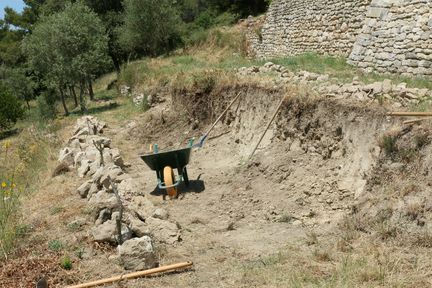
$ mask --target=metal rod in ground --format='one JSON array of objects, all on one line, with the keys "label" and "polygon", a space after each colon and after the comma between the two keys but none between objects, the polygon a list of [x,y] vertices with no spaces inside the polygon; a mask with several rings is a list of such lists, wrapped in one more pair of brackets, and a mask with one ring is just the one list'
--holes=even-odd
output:
[{"label": "metal rod in ground", "polygon": [[[239,92],[237,95],[231,102],[228,106],[217,119],[212,125],[206,133],[201,137],[200,142],[199,144],[198,142],[198,147],[202,147],[203,144],[205,140],[216,125],[226,113],[230,108],[242,94],[242,92]],[[195,144],[194,146],[196,146]]]},{"label": "metal rod in ground", "polygon": [[260,144],[264,137],[272,122],[273,122],[277,115],[282,105],[285,100],[285,96],[280,102],[277,107],[275,112],[274,113],[272,117],[268,123],[264,131],[255,147],[252,152],[250,156],[249,155],[249,160],[252,158]]},{"label": "metal rod in ground", "polygon": [[421,118],[410,120],[404,121],[403,124],[411,124],[427,120],[431,120],[432,118],[432,117],[424,117],[426,118]]},{"label": "metal rod in ground", "polygon": [[432,116],[432,112],[390,112],[386,114],[389,116],[414,116],[421,117],[428,116]]},{"label": "metal rod in ground", "polygon": [[95,281],[77,285],[73,286],[69,286],[65,288],[82,288],[93,287],[101,285],[115,282],[123,280],[136,278],[151,275],[157,273],[165,272],[183,268],[189,268],[194,264],[191,262],[185,262],[183,263],[179,263],[160,267],[132,273],[116,276]]}]

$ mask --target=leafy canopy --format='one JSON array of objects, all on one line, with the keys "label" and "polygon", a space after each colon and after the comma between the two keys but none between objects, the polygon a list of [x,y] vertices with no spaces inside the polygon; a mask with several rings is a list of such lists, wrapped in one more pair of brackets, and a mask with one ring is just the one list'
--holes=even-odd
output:
[{"label": "leafy canopy", "polygon": [[125,48],[130,51],[134,51],[144,55],[155,55],[164,53],[171,50],[176,45],[180,38],[179,33],[179,29],[181,22],[178,12],[175,8],[170,0],[124,0],[124,24],[120,30],[120,41]]},{"label": "leafy canopy", "polygon": [[23,110],[21,104],[16,97],[14,97],[8,88],[0,82],[0,131],[4,130],[9,129],[23,116]]},{"label": "leafy canopy", "polygon": [[90,8],[79,2],[71,4],[67,4],[64,10],[58,13],[47,16],[42,16],[39,22],[35,25],[33,33],[27,36],[23,42],[23,48],[28,58],[29,63],[35,70],[45,77],[48,86],[71,84],[75,83],[93,75],[103,68],[108,64],[107,51],[107,38],[104,27],[97,15]]}]

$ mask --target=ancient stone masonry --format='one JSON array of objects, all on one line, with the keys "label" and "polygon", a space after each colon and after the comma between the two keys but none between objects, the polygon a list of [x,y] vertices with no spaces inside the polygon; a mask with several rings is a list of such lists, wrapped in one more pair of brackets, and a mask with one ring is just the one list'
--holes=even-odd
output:
[{"label": "ancient stone masonry", "polygon": [[418,76],[432,75],[432,36],[431,31],[432,25],[431,14],[432,2],[428,0],[334,0],[301,1],[297,0],[277,0],[272,2],[265,19],[256,20],[252,19],[247,20],[248,30],[249,50],[252,55],[261,58],[292,55],[311,52],[349,57],[349,62],[367,71],[387,72]]},{"label": "ancient stone masonry", "polygon": [[336,54],[345,56],[349,55],[357,36],[362,28],[365,11],[370,1],[366,0],[306,0],[302,1],[294,0],[277,0],[272,2],[266,17],[264,24],[260,27],[254,23],[253,20],[249,19],[249,35],[251,50],[258,57],[269,57],[287,55],[293,55],[311,51],[326,54]]},{"label": "ancient stone masonry", "polygon": [[180,231],[176,224],[168,220],[169,216],[165,210],[154,206],[152,202],[147,198],[135,180],[127,173],[125,164],[119,150],[112,147],[111,139],[101,136],[106,127],[105,123],[92,116],[86,116],[77,120],[73,135],[69,140],[66,146],[60,151],[59,162],[71,169],[76,169],[79,177],[83,178],[83,183],[76,189],[79,196],[88,200],[88,207],[91,212],[94,224],[91,233],[95,242],[106,242],[118,246],[119,257],[125,269],[136,270],[154,267],[158,263],[154,251],[154,244],[172,245],[180,240]]},{"label": "ancient stone masonry", "polygon": [[368,9],[361,34],[359,35],[349,58],[349,62],[358,66],[368,71],[399,73],[406,75],[432,75],[431,63],[432,57],[432,37],[431,30],[432,26],[431,13],[432,4],[430,0],[396,0],[390,1],[378,0],[374,0]]}]

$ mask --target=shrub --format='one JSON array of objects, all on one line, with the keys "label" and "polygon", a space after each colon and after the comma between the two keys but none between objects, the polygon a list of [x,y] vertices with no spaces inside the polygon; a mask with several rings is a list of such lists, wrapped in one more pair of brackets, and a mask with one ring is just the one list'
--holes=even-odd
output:
[{"label": "shrub", "polygon": [[225,12],[221,14],[214,20],[215,25],[220,26],[226,26],[231,25],[235,23],[239,17],[237,14],[232,13],[228,12]]},{"label": "shrub", "polygon": [[60,264],[63,269],[67,270],[71,270],[72,268],[72,261],[70,257],[68,256],[64,256],[66,257],[63,257]]},{"label": "shrub", "polygon": [[17,98],[13,96],[9,90],[4,86],[0,83],[0,131],[10,129],[16,123],[18,119],[22,118],[24,111],[20,102]]},{"label": "shrub", "polygon": [[383,148],[387,155],[390,156],[397,152],[398,149],[396,143],[398,138],[392,135],[384,135],[380,144],[381,148]]},{"label": "shrub", "polygon": [[56,100],[55,95],[52,91],[47,91],[40,95],[37,99],[37,115],[39,120],[50,120],[55,118],[56,116],[56,111],[55,104]]}]

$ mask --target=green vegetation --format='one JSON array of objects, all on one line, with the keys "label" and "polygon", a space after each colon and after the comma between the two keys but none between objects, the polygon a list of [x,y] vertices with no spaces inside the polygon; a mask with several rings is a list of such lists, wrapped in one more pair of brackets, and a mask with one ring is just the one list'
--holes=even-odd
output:
[{"label": "green vegetation", "polygon": [[67,270],[71,270],[72,268],[72,261],[70,257],[68,256],[66,256],[62,258],[60,264],[63,269]]},{"label": "green vegetation", "polygon": [[135,52],[142,55],[156,55],[161,53],[165,53],[172,50],[180,40],[179,34],[180,18],[176,9],[172,5],[170,0],[124,0],[125,15],[124,24],[120,29],[120,43],[127,48],[128,52]]},{"label": "green vegetation", "polygon": [[63,243],[61,241],[57,240],[50,240],[48,244],[48,248],[53,251],[59,251],[63,249]]},{"label": "green vegetation", "polygon": [[[40,171],[45,169],[47,160],[52,156],[53,150],[57,148],[56,145],[37,129],[34,128],[22,130],[19,139],[6,140],[1,143],[0,150],[0,259],[7,258],[10,253],[18,242],[16,238],[25,235],[26,226],[20,224],[21,214],[19,207],[22,197],[28,194],[39,187],[37,183],[40,183]],[[46,127],[46,131],[55,131],[55,126]]]},{"label": "green vegetation", "polygon": [[17,98],[13,96],[11,92],[4,86],[0,82],[0,131],[11,128],[17,121],[17,120],[23,116],[23,110]]},{"label": "green vegetation", "polygon": [[380,144],[381,148],[383,148],[385,152],[388,156],[390,156],[397,152],[397,137],[392,135],[384,135]]},{"label": "green vegetation", "polygon": [[[75,92],[75,87],[78,83],[80,89],[79,98],[79,104],[83,113],[85,110],[84,89],[88,88],[92,92],[91,81],[92,77],[105,66],[107,65],[107,38],[101,22],[95,13],[90,10],[87,6],[79,3],[68,4],[62,12],[46,17],[42,17],[40,23],[36,24],[33,33],[26,37],[23,42],[24,51],[25,51],[30,65],[41,77],[47,87],[58,89],[63,105],[65,115],[68,116],[69,112],[65,102],[65,92],[68,87],[74,97],[76,105],[78,102]],[[94,97],[91,93],[89,97]]]}]

